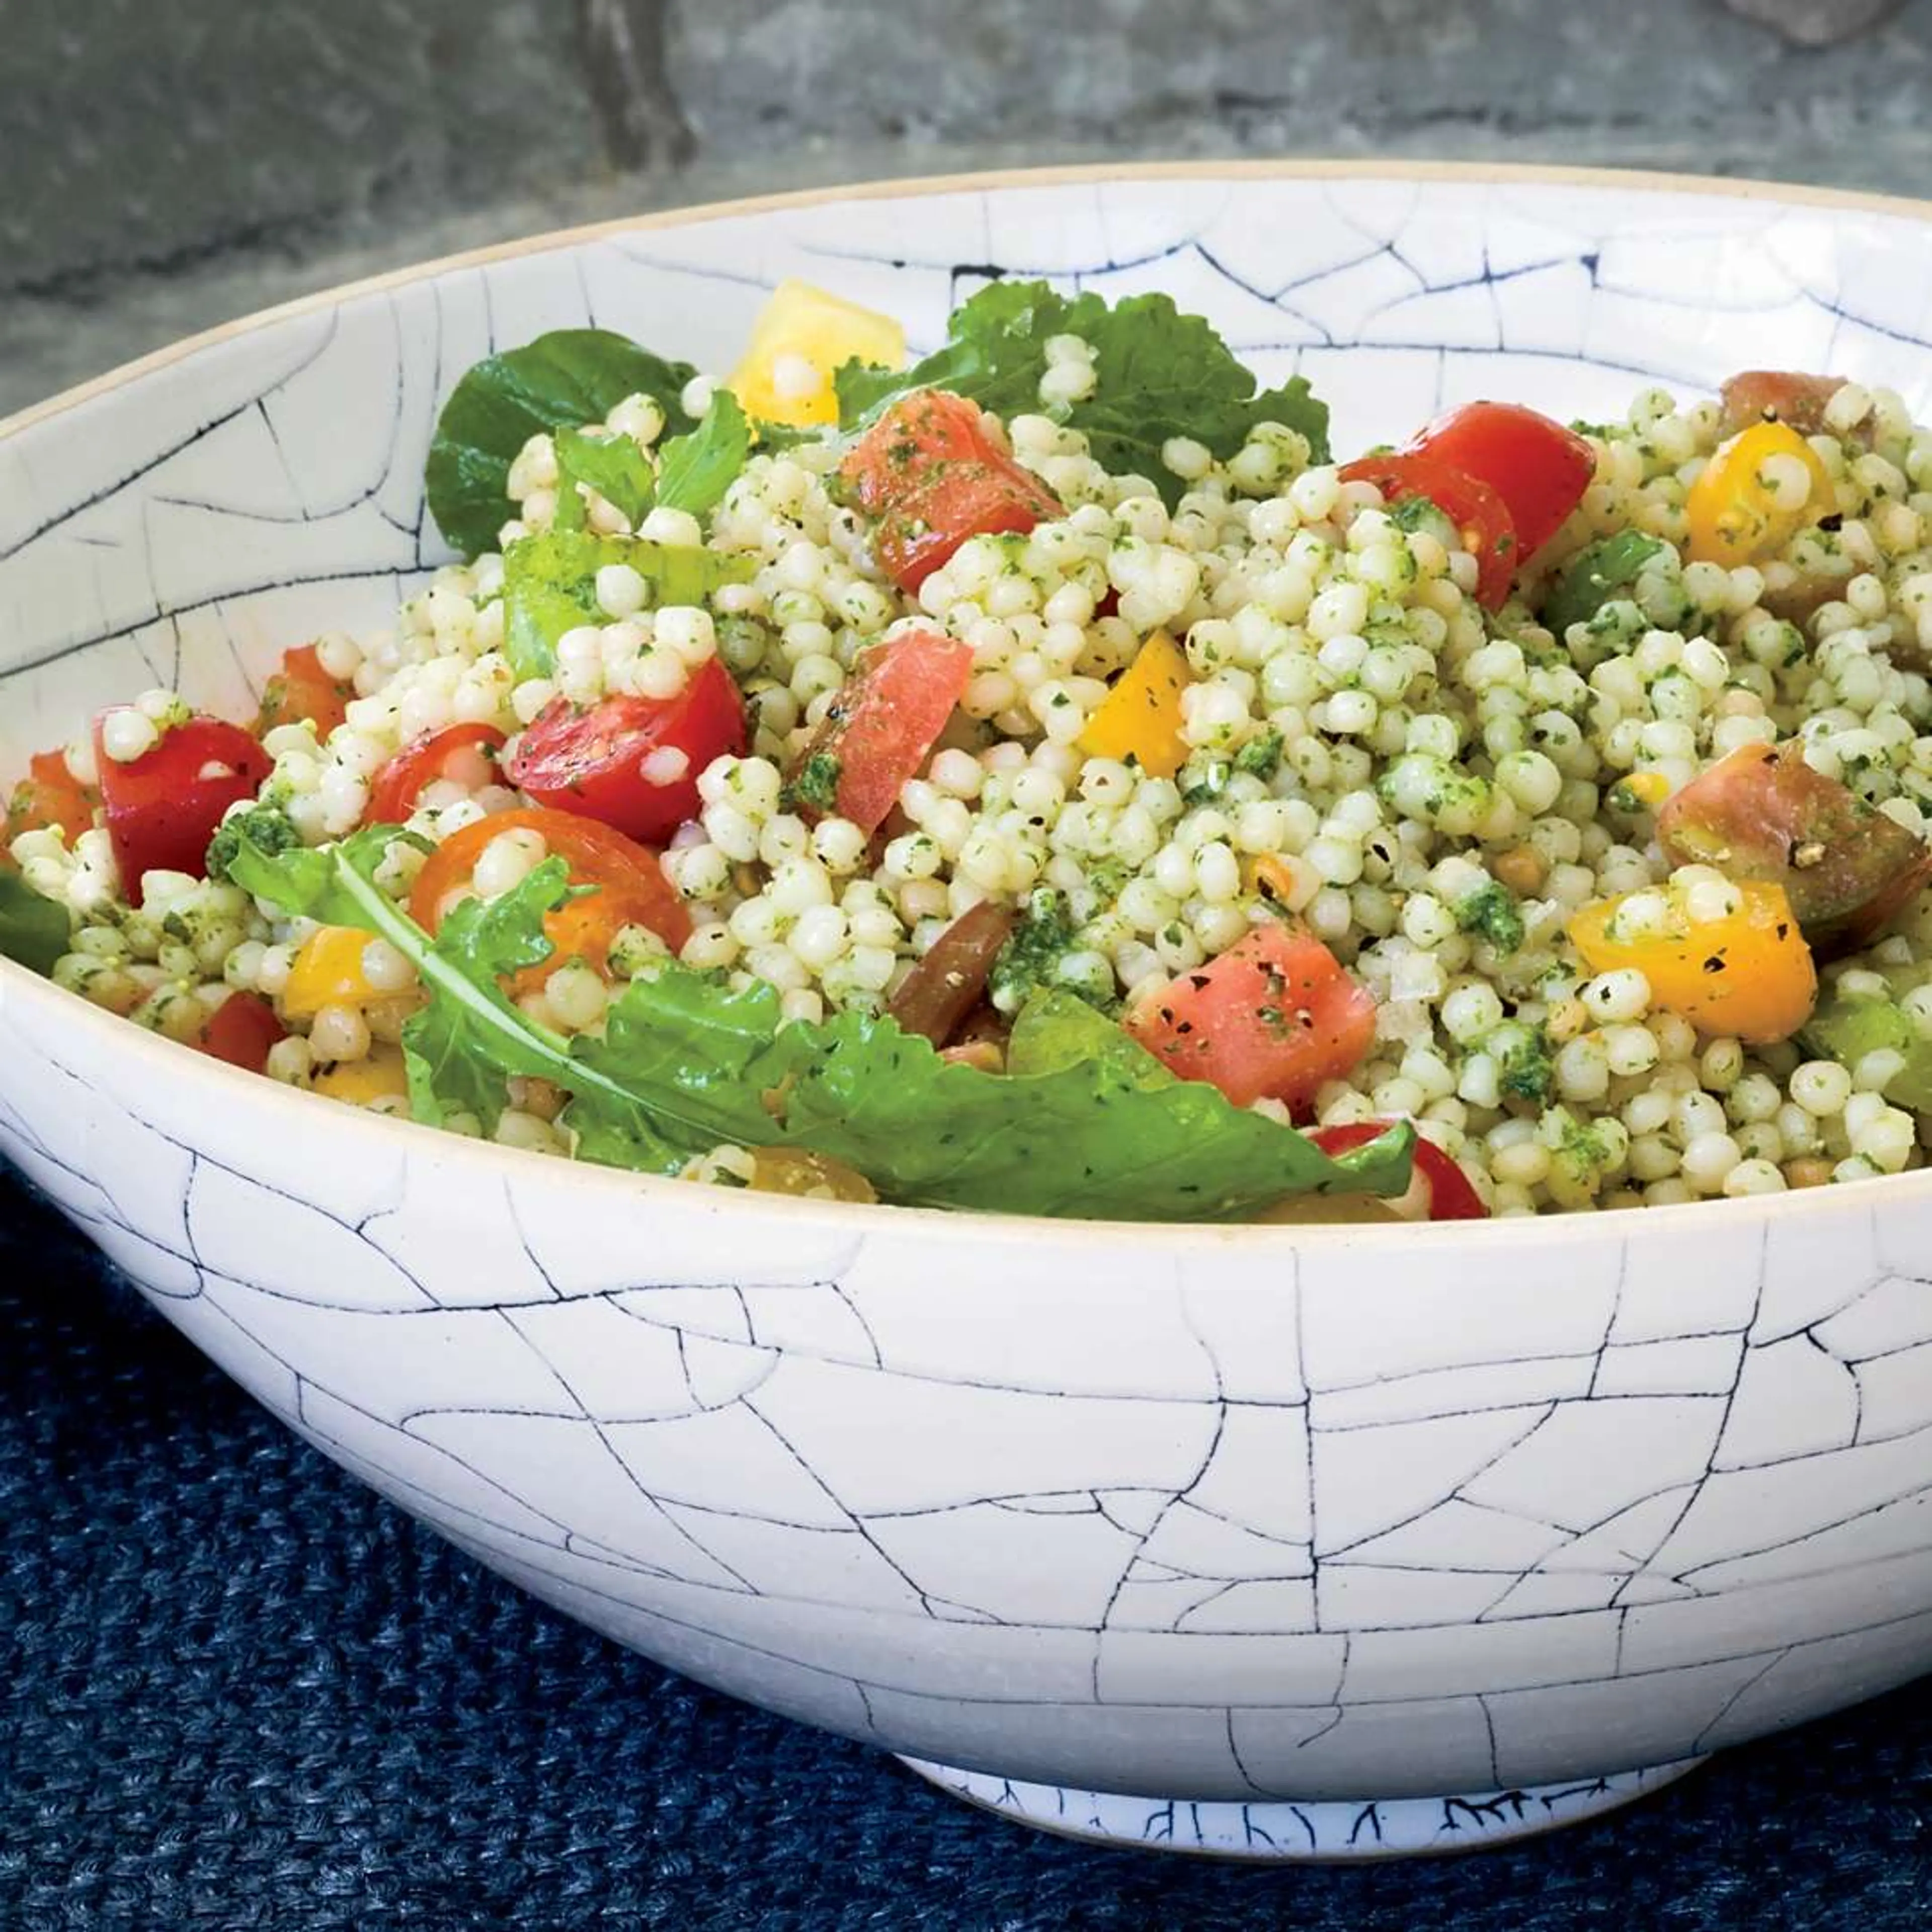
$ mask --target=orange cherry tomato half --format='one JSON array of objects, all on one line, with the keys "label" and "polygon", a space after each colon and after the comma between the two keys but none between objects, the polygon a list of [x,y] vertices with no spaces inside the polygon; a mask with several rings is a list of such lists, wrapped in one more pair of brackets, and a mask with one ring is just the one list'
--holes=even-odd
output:
[{"label": "orange cherry tomato half", "polygon": [[[1444,1151],[1419,1135],[1414,1144],[1414,1167],[1426,1185],[1428,1220],[1434,1221],[1488,1218],[1488,1211],[1464,1172]],[[1307,1131],[1307,1138],[1328,1154],[1339,1155],[1366,1144],[1388,1130],[1392,1123],[1384,1119],[1316,1127]]]},{"label": "orange cherry tomato half", "polygon": [[456,724],[419,735],[382,764],[372,781],[366,820],[370,824],[395,824],[404,821],[415,808],[422,792],[432,782],[446,776],[454,754],[477,746],[493,752],[506,743],[506,734],[492,724],[474,722]]},{"label": "orange cherry tomato half", "polygon": [[259,736],[282,724],[307,720],[314,724],[318,740],[324,740],[345,720],[347,703],[356,695],[352,681],[332,678],[321,665],[315,646],[308,644],[291,648],[284,653],[280,669],[267,680],[255,729]]},{"label": "orange cherry tomato half", "polygon": [[440,844],[419,872],[411,894],[410,910],[417,923],[434,933],[450,894],[468,881],[484,848],[500,832],[522,827],[542,834],[551,854],[565,859],[573,883],[597,889],[547,914],[544,926],[556,950],[550,958],[517,976],[517,992],[540,986],[568,958],[581,958],[600,973],[608,972],[609,947],[622,927],[636,924],[656,932],[674,952],[682,949],[693,930],[688,911],[663,874],[658,853],[596,821],[538,807],[494,814],[464,827]]},{"label": "orange cherry tomato half", "polygon": [[8,842],[29,830],[56,827],[62,831],[70,846],[81,832],[91,829],[100,798],[98,788],[81,784],[69,771],[63,752],[51,751],[35,754],[29,761],[28,775],[16,785],[8,802],[6,829]]}]

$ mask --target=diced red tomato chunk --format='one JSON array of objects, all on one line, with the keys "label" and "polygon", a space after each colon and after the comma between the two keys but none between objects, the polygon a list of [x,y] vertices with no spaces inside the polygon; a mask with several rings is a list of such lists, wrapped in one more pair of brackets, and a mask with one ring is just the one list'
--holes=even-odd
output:
[{"label": "diced red tomato chunk", "polygon": [[1317,939],[1276,924],[1257,927],[1206,965],[1184,974],[1128,1017],[1127,1030],[1174,1072],[1184,1078],[1210,1082],[1238,1106],[1270,1097],[1296,1109],[1308,1107],[1324,1083],[1344,1076],[1366,1056],[1375,1035],[1376,1002]]},{"label": "diced red tomato chunk", "polygon": [[166,730],[158,742],[139,758],[123,763],[109,758],[103,746],[103,725],[111,710],[94,720],[94,739],[107,827],[124,888],[131,904],[142,904],[142,877],[151,870],[170,870],[205,878],[207,847],[229,806],[254,795],[272,770],[272,761],[257,740],[242,727],[200,715]]},{"label": "diced red tomato chunk", "polygon": [[849,680],[833,696],[824,719],[791,769],[791,787],[801,811],[824,814],[828,808],[871,833],[890,813],[905,782],[919,773],[964,694],[972,674],[970,646],[934,632],[914,631],[872,646],[855,661]]},{"label": "diced red tomato chunk", "polygon": [[668,700],[620,694],[584,710],[561,698],[554,700],[522,734],[505,769],[511,782],[539,804],[604,823],[638,842],[661,842],[698,812],[698,776],[716,758],[742,754],[748,740],[743,704],[728,668],[714,656],[693,671],[682,692]]},{"label": "diced red tomato chunk", "polygon": [[1024,532],[1062,513],[1063,506],[1045,482],[998,447],[988,434],[982,412],[972,402],[946,392],[920,391],[895,402],[845,455],[839,472],[857,506],[875,520],[873,546],[882,568],[909,593],[974,535]]},{"label": "diced red tomato chunk", "polygon": [[286,1035],[272,1005],[257,994],[237,992],[230,993],[205,1023],[196,1044],[203,1053],[258,1074],[265,1071],[269,1049]]}]

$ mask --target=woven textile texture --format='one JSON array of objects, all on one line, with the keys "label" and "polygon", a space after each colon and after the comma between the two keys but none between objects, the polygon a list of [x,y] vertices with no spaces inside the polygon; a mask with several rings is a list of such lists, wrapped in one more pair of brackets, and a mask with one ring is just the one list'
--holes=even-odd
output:
[{"label": "woven textile texture", "polygon": [[181,1341],[43,1204],[0,1179],[0,1932],[214,1927],[383,1932],[392,1928],[963,1928],[964,1932],[1294,1926],[1298,1932],[1517,1932],[1600,1925],[1628,1932],[1924,1928],[1932,1910],[1932,1682],[1718,1762],[1645,1806],[1508,1851],[1370,1868],[1248,1869],[1089,1849],[1023,1832],[928,1790],[881,1756],[716,1696],[585,1632],[491,1576],[298,1443]]}]

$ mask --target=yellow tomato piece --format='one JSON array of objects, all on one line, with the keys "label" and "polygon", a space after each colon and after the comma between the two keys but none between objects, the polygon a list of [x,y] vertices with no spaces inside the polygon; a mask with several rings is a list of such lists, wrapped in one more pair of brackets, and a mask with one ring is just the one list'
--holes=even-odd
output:
[{"label": "yellow tomato piece", "polygon": [[1155,632],[1145,640],[1139,653],[1089,719],[1078,743],[1088,755],[1124,760],[1132,757],[1142,770],[1156,777],[1172,778],[1186,760],[1189,748],[1182,736],[1182,693],[1192,680],[1186,659],[1180,648],[1166,633]]},{"label": "yellow tomato piece", "polygon": [[311,1018],[325,1006],[335,1004],[359,1009],[380,997],[363,974],[362,956],[370,935],[358,928],[324,926],[304,940],[295,959],[280,1004],[284,1018]]},{"label": "yellow tomato piece", "polygon": [[339,1063],[314,1078],[312,1090],[352,1105],[365,1106],[380,1099],[407,1097],[407,1082],[404,1059],[400,1049],[393,1046],[378,1045],[362,1060]]},{"label": "yellow tomato piece", "polygon": [[[1750,1044],[1768,1044],[1790,1038],[1809,1018],[1818,992],[1815,965],[1782,886],[1766,881],[1728,882],[1728,892],[1714,895],[1730,908],[1716,916],[1699,917],[1700,898],[1711,894],[1708,884],[1687,886],[1682,872],[1664,888],[1652,888],[1586,906],[1568,923],[1568,936],[1583,962],[1593,974],[1634,968],[1646,976],[1654,1006],[1678,1014],[1707,1036],[1730,1036]],[[1703,881],[1715,877],[1705,868],[1690,868]]]},{"label": "yellow tomato piece", "polygon": [[757,317],[743,357],[726,384],[753,418],[801,427],[836,422],[838,410],[832,378],[838,368],[850,359],[896,370],[905,362],[905,338],[900,322],[796,280],[781,282]]},{"label": "yellow tomato piece", "polygon": [[1685,501],[1689,560],[1735,566],[1766,559],[1779,551],[1807,522],[1837,506],[1828,472],[1807,440],[1786,422],[1762,422],[1746,430],[1718,450],[1690,488]]}]

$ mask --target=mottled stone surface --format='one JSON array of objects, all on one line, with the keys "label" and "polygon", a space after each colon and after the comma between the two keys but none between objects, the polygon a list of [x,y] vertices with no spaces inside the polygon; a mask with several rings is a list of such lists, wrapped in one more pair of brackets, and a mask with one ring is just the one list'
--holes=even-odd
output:
[{"label": "mottled stone surface", "polygon": [[1726,0],[1733,10],[1745,17],[1772,26],[1800,45],[1824,46],[1864,33],[1896,8],[1900,0]]},{"label": "mottled stone surface", "polygon": [[1614,10],[1526,0],[1357,0],[1343,9],[1316,0],[526,0],[483,8],[465,0],[223,1],[13,0],[0,75],[0,410],[20,406],[191,330],[356,274],[566,222],[778,188],[999,164],[1090,158],[1327,154],[1596,163],[1760,175],[1915,193],[1932,176],[1932,0],[1907,0],[1874,25],[1872,0],[1631,0]]}]

